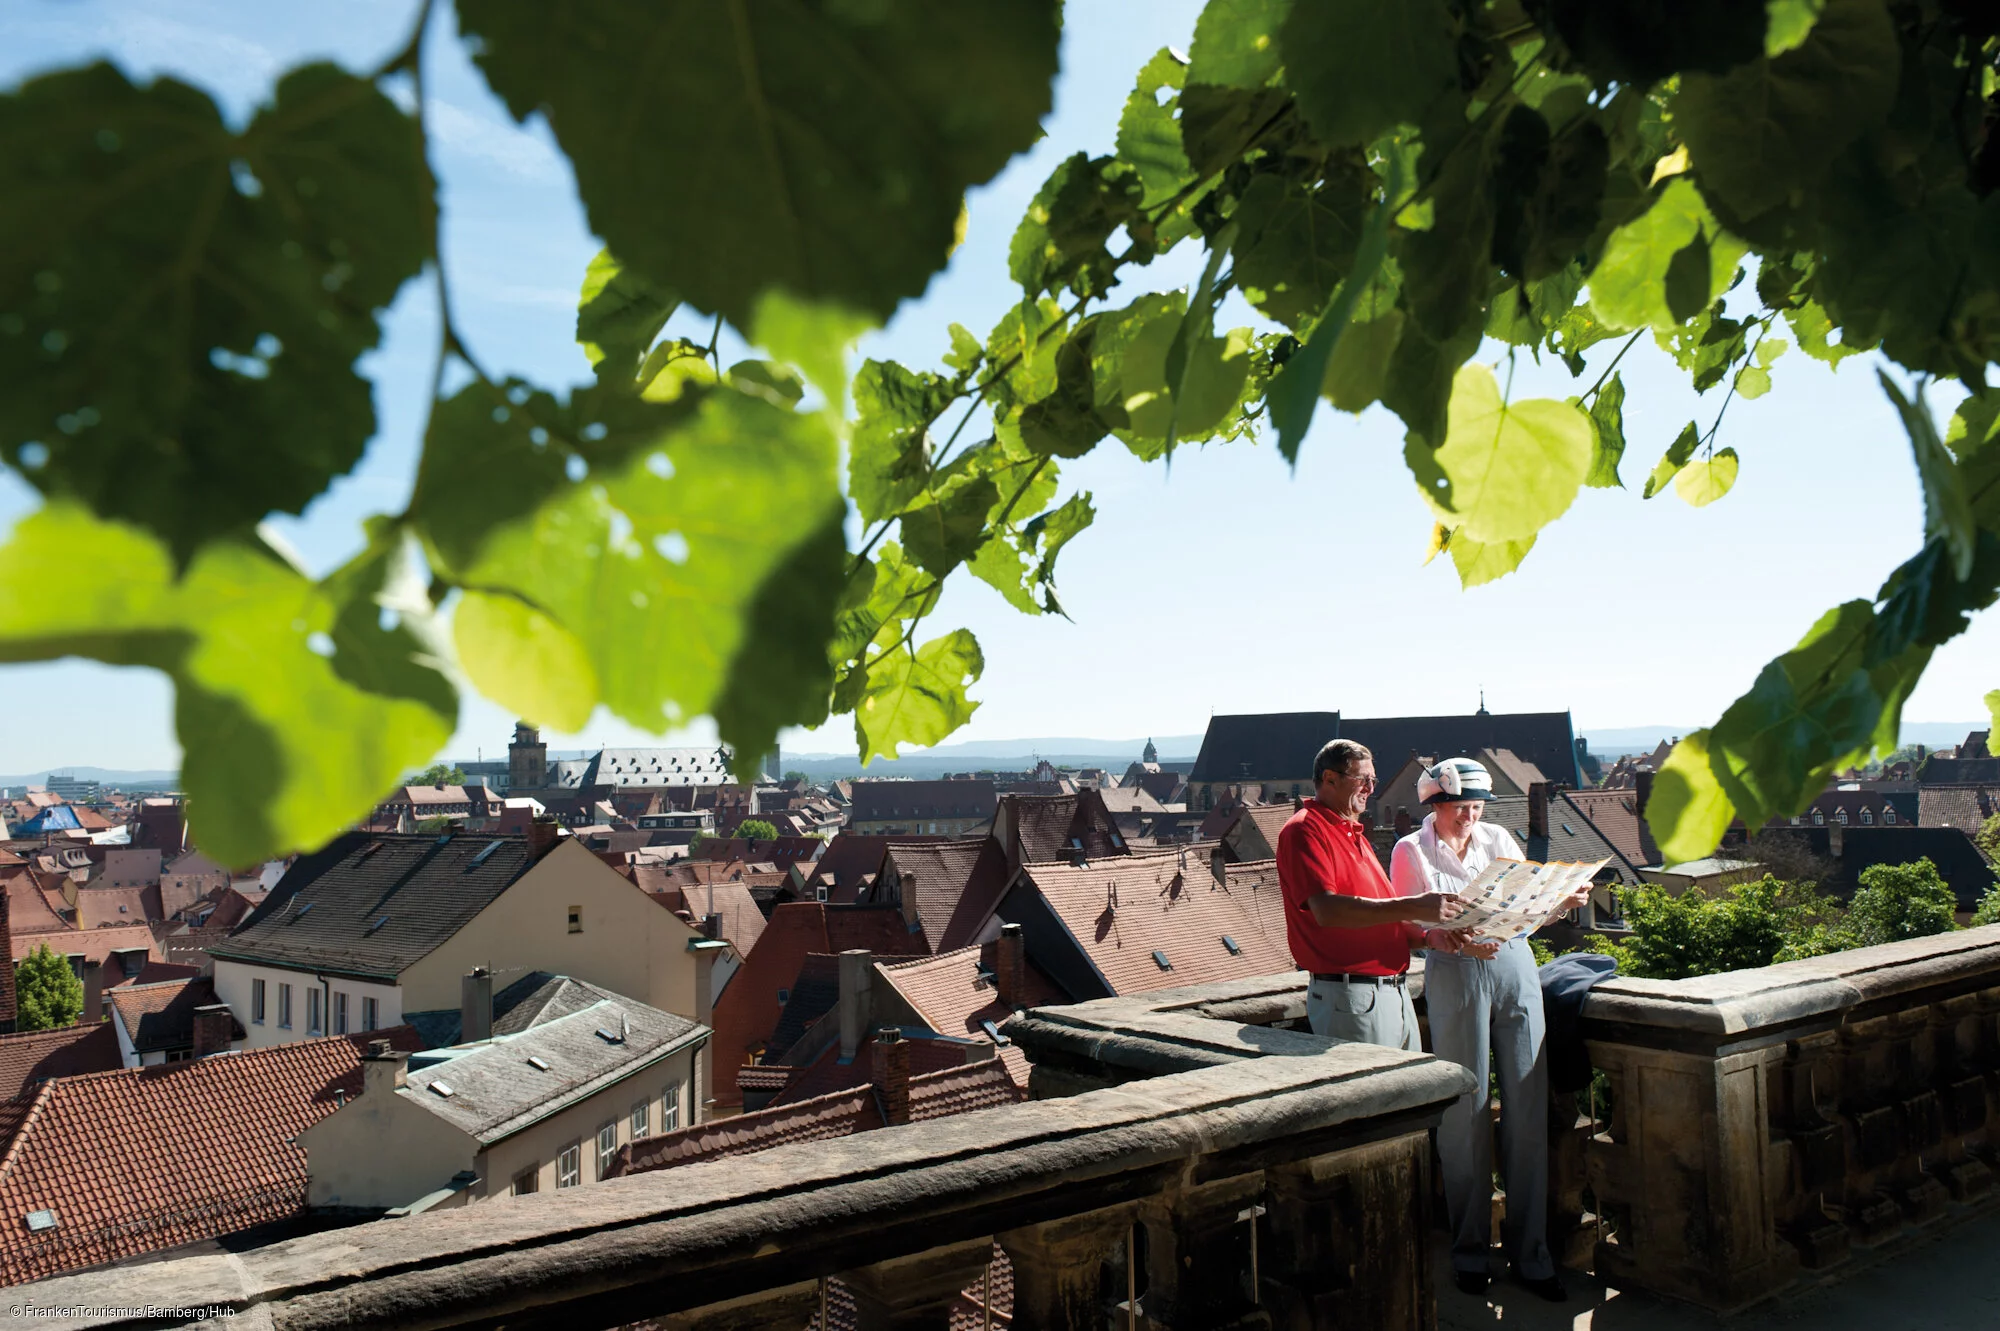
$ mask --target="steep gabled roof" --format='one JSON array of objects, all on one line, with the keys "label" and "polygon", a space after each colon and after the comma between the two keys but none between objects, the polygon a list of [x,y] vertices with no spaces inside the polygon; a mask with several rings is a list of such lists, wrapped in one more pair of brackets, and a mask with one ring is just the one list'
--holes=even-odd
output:
[{"label": "steep gabled roof", "polygon": [[1212,715],[1189,781],[1229,783],[1278,779],[1310,779],[1313,758],[1325,743],[1341,734],[1341,715],[1338,711]]},{"label": "steep gabled roof", "polygon": [[639,883],[668,910],[686,911],[697,926],[711,908],[720,918],[720,937],[731,944],[739,957],[746,955],[754,948],[768,924],[747,881],[712,881],[708,884],[664,886],[656,890],[648,885],[659,876],[641,865],[636,874]]},{"label": "steep gabled roof", "polygon": [[814,953],[806,956],[794,981],[785,995],[779,1020],[772,1032],[768,1046],[768,1062],[780,1059],[797,1043],[809,1027],[837,1005],[839,994],[839,957],[832,955]]},{"label": "steep gabled roof", "polygon": [[1563,792],[1561,798],[1579,816],[1590,823],[1602,838],[1634,869],[1661,864],[1661,857],[1638,810],[1636,791],[1628,789],[1593,789]]},{"label": "steep gabled roof", "polygon": [[[1581,785],[1569,712],[1529,713],[1482,713],[1420,717],[1364,718],[1342,717],[1338,737],[1358,740],[1373,751],[1378,771],[1399,765],[1409,754],[1460,755],[1479,749],[1507,750],[1538,769],[1547,779],[1572,785]],[[1302,775],[1310,777],[1310,753]]]},{"label": "steep gabled roof", "polygon": [[1920,786],[1939,784],[1954,785],[2000,785],[2000,758],[1946,759],[1933,756],[1927,759],[1917,771],[1917,780]]},{"label": "steep gabled roof", "polygon": [[[0,1282],[15,1283],[220,1236],[303,1214],[308,1178],[305,1151],[291,1139],[335,1108],[335,1092],[358,1093],[362,1038],[333,1037],[175,1063],[48,1080],[34,1093],[0,1160],[0,1214],[14,1219],[0,1229]],[[55,1227],[35,1233],[18,1218],[43,1209],[55,1212]],[[414,1033],[405,1027],[369,1035],[413,1049]]]},{"label": "steep gabled roof", "polygon": [[891,885],[905,893],[914,882],[914,901],[918,923],[930,952],[959,948],[975,940],[1004,890],[1008,876],[1004,854],[993,837],[891,845],[870,899],[880,901]]},{"label": "steep gabled roof", "polygon": [[1632,885],[1639,881],[1634,869],[1590,820],[1584,818],[1561,798],[1550,801],[1547,839],[1528,836],[1529,798],[1509,797],[1488,800],[1483,818],[1513,833],[1530,860],[1542,862],[1591,862],[1609,858],[1607,869],[1615,869],[1621,882]]},{"label": "steep gabled roof", "polygon": [[1007,829],[1009,863],[1068,862],[1080,854],[1094,859],[1126,854],[1124,839],[1098,790],[1086,789],[1071,794],[1048,796],[1007,794],[995,825]]},{"label": "steep gabled roof", "polygon": [[[1121,995],[1294,970],[1280,915],[1275,918],[1254,899],[1262,886],[1247,892],[1217,884],[1205,857],[1174,851],[1140,854],[1082,865],[1030,865],[1024,872],[1116,995]],[[1162,953],[1170,969],[1157,962],[1154,952]]]},{"label": "steep gabled roof", "polygon": [[229,938],[208,948],[211,956],[302,969],[326,970],[389,981],[443,943],[527,872],[537,860],[525,837],[498,837],[486,834],[433,836],[347,834],[316,856],[301,858],[268,897]]},{"label": "steep gabled roof", "polygon": [[0,1035],[0,1101],[12,1100],[44,1079],[115,1070],[122,1066],[116,1035],[109,1022],[79,1024],[31,1032]]},{"label": "steep gabled roof", "polygon": [[[140,1055],[161,1050],[192,1048],[193,1044],[195,1008],[216,1004],[218,1000],[211,980],[197,977],[146,984],[124,985],[107,991],[107,996],[135,1049]],[[232,1016],[232,1039],[242,1039],[247,1033]]]}]

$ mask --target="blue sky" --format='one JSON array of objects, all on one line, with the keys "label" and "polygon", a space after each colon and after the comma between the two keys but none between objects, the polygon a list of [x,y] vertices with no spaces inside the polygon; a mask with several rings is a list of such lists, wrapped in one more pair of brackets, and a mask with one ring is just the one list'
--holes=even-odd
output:
[{"label": "blue sky", "polygon": [[[1921,542],[1921,506],[1907,443],[1864,358],[1831,372],[1794,351],[1777,363],[1770,395],[1731,405],[1722,435],[1744,460],[1735,492],[1705,510],[1637,493],[1646,471],[1688,419],[1711,420],[1722,390],[1698,399],[1663,354],[1643,344],[1626,357],[1627,491],[1586,491],[1512,578],[1464,593],[1445,559],[1421,566],[1431,522],[1401,459],[1402,425],[1379,407],[1356,419],[1323,406],[1294,473],[1267,443],[1179,450],[1170,468],[1140,464],[1112,442],[1064,471],[1065,488],[1095,492],[1098,522],[1062,554],[1059,584],[1070,618],[1024,618],[969,577],[946,594],[935,627],[970,626],[986,652],[981,711],[955,739],[1199,732],[1213,711],[1339,709],[1359,716],[1471,711],[1482,688],[1494,710],[1572,710],[1580,728],[1708,723],[1830,605],[1872,592]],[[467,61],[447,12],[426,54],[447,266],[460,323],[485,366],[561,386],[588,371],[570,336],[576,285],[596,248],[544,126],[516,127]],[[111,58],[136,77],[167,73],[207,87],[240,120],[286,66],[318,57],[365,69],[401,43],[414,0],[351,0],[316,6],[207,0],[13,0],[0,11],[0,84],[91,58]],[[1005,249],[1015,223],[1050,167],[1076,150],[1110,151],[1118,113],[1138,66],[1163,44],[1186,48],[1199,5],[1191,0],[1071,0],[1048,137],[970,199],[968,236],[945,273],[860,351],[932,366],[953,320],[983,331],[1016,297],[1005,276]],[[8,709],[0,737],[0,772],[69,764],[148,769],[177,762],[169,688],[157,674],[74,662],[0,668]],[[427,288],[413,284],[390,313],[384,347],[370,358],[382,430],[362,463],[305,513],[275,524],[312,570],[330,569],[358,546],[361,516],[402,506],[413,476],[436,321]],[[2000,676],[2000,616],[1990,614],[1938,655],[1905,713],[1911,721],[1971,721]],[[469,698],[451,754],[503,748],[512,719],[492,704]],[[1520,360],[1515,396],[1577,392],[1565,369]],[[1193,282],[1193,251],[1135,274],[1130,294]],[[551,736],[559,747],[642,741],[638,732],[602,713],[578,736]],[[841,723],[787,739],[789,750],[849,751],[851,729]],[[0,527],[34,507],[33,491],[0,470]],[[1224,322],[1254,320],[1238,300]]]}]

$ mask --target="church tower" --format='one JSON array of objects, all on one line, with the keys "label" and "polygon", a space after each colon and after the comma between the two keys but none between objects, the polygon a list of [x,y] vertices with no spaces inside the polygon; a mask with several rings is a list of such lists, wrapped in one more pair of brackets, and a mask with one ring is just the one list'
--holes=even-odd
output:
[{"label": "church tower", "polygon": [[540,790],[545,787],[547,779],[547,746],[541,739],[538,729],[522,721],[517,723],[508,751],[509,759],[509,792]]},{"label": "church tower", "polygon": [[1149,737],[1142,754],[1142,763],[1158,763],[1158,753],[1154,742]]}]

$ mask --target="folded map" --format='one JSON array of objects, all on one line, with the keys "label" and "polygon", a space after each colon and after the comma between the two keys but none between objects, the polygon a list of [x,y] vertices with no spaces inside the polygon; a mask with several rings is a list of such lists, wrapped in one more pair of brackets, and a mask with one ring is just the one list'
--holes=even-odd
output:
[{"label": "folded map", "polygon": [[1540,927],[1579,889],[1589,885],[1608,859],[1592,863],[1558,862],[1544,863],[1495,858],[1474,881],[1458,892],[1466,908],[1444,926],[1453,930],[1469,929],[1481,940],[1505,941],[1520,937]]}]

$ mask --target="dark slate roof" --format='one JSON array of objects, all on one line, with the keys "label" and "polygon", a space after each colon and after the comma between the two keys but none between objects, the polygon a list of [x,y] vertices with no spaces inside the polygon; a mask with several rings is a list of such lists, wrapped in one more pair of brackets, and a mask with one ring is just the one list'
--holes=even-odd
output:
[{"label": "dark slate roof", "polygon": [[[1468,715],[1384,718],[1341,718],[1338,737],[1358,740],[1374,753],[1378,772],[1393,770],[1413,754],[1452,756],[1480,749],[1507,750],[1537,767],[1549,780],[1574,786],[1583,785],[1577,766],[1571,717],[1568,712],[1499,714],[1482,712]],[[1311,756],[1309,752],[1295,779],[1310,779]]]},{"label": "dark slate roof", "polygon": [[439,837],[351,833],[314,856],[302,857],[235,933],[209,947],[210,956],[295,968],[391,979],[448,939],[531,868],[535,860],[524,838],[461,833]]},{"label": "dark slate roof", "polygon": [[1996,867],[1986,861],[1965,831],[1949,827],[1905,827],[1843,828],[1841,854],[1831,855],[1831,828],[1815,827],[1769,829],[1759,834],[1764,837],[1790,837],[1800,839],[1815,855],[1836,860],[1839,869],[1831,881],[1822,885],[1830,894],[1846,901],[1859,888],[1862,871],[1877,864],[1900,865],[1928,857],[1955,894],[1960,911],[1973,911],[1996,880]]},{"label": "dark slate roof", "polygon": [[1936,784],[1961,784],[2000,785],[2000,758],[1950,759],[1931,757],[1918,769],[1917,779],[1920,786]]},{"label": "dark slate roof", "polygon": [[1394,770],[1413,754],[1456,755],[1479,749],[1505,749],[1532,764],[1553,781],[1580,786],[1570,713],[1476,714],[1426,717],[1352,718],[1337,712],[1303,712],[1212,716],[1190,780],[1211,782],[1310,781],[1313,760],[1320,747],[1333,738],[1355,739],[1374,752],[1378,773]]},{"label": "dark slate roof", "polygon": [[1530,860],[1540,862],[1590,862],[1607,859],[1606,871],[1615,871],[1619,881],[1628,885],[1640,882],[1633,866],[1595,825],[1559,798],[1550,802],[1548,837],[1542,838],[1528,836],[1528,800],[1527,796],[1496,798],[1488,801],[1483,818],[1513,833]]},{"label": "dark slate roof", "polygon": [[[516,1034],[533,1026],[581,1011],[601,1001],[619,998],[614,994],[574,979],[544,971],[533,971],[493,994],[492,1032],[495,1036]],[[462,1008],[405,1013],[405,1023],[415,1028],[423,1038],[426,1050],[457,1044],[462,1037]]]},{"label": "dark slate roof", "polygon": [[925,780],[921,781],[865,780],[853,783],[853,799],[849,814],[851,823],[923,818],[985,818],[992,815],[998,797],[993,781],[981,779]]},{"label": "dark slate roof", "polygon": [[1320,748],[1340,733],[1341,719],[1339,712],[1300,712],[1287,713],[1212,715],[1189,780],[1197,782],[1234,782],[1276,778],[1310,780],[1312,761]]}]

